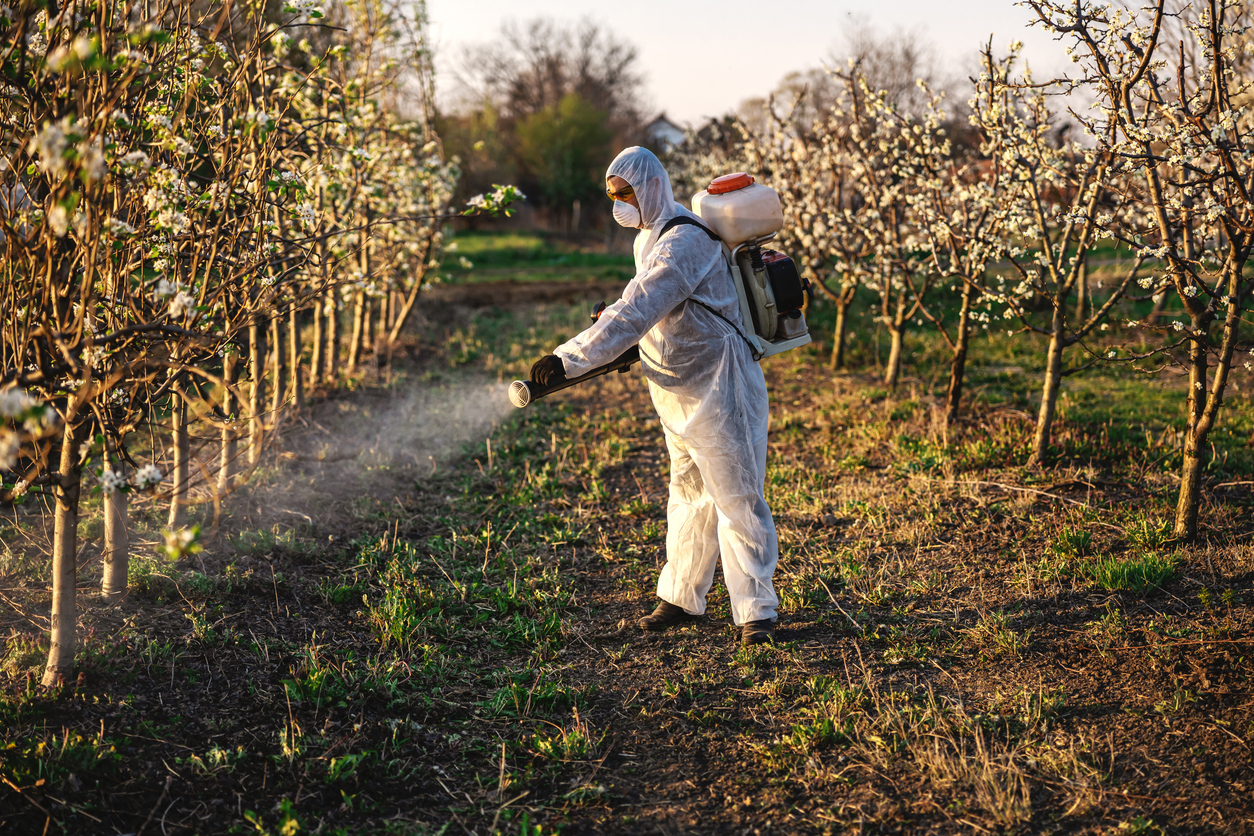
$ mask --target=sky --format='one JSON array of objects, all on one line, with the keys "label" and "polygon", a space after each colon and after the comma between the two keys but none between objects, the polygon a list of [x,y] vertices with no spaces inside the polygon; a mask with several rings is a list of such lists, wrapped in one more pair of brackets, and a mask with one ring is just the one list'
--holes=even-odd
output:
[{"label": "sky", "polygon": [[442,95],[446,95],[453,83],[451,70],[461,45],[493,41],[505,20],[526,21],[542,15],[564,23],[588,18],[638,47],[648,101],[653,112],[663,112],[680,124],[696,124],[734,109],[744,99],[768,94],[787,72],[817,67],[833,51],[841,55],[846,31],[860,20],[886,35],[898,29],[913,31],[934,46],[945,73],[964,78],[974,71],[980,46],[992,35],[995,52],[1017,38],[1025,43],[1024,54],[1039,79],[1068,66],[1061,46],[1045,32],[1027,26],[1031,12],[1009,0],[776,0],[619,0],[427,0]]}]

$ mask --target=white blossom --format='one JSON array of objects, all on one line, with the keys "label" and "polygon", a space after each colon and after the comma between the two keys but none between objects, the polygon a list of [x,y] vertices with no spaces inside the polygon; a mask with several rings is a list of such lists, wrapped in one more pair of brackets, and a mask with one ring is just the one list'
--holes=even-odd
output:
[{"label": "white blossom", "polygon": [[30,395],[25,391],[17,387],[0,390],[0,416],[7,418],[16,418],[25,414],[39,404],[38,400]]},{"label": "white blossom", "polygon": [[0,429],[0,470],[11,470],[17,465],[17,461],[20,450],[20,437],[10,429]]},{"label": "white blossom", "polygon": [[105,220],[105,228],[108,233],[116,237],[127,235],[134,235],[137,231],[134,227],[124,221],[114,217],[111,217]]},{"label": "white blossom", "polygon": [[99,481],[102,492],[106,494],[111,494],[119,490],[124,489],[127,485],[127,480],[125,476],[111,469],[106,469],[99,477]]},{"label": "white blossom", "polygon": [[303,226],[307,228],[316,224],[317,220],[317,213],[312,203],[308,201],[304,201],[296,206],[294,212],[296,217]]},{"label": "white blossom", "polygon": [[48,123],[31,139],[28,148],[31,154],[37,156],[40,169],[48,174],[63,175],[66,171],[65,153],[68,147],[67,132],[71,129],[68,115],[56,124]]},{"label": "white blossom", "polygon": [[196,303],[196,299],[186,292],[180,291],[174,295],[169,304],[169,311],[172,318],[180,318],[191,313]]},{"label": "white blossom", "polygon": [[149,464],[140,468],[135,475],[135,486],[141,490],[157,486],[162,480],[163,476],[161,471],[155,464]]}]

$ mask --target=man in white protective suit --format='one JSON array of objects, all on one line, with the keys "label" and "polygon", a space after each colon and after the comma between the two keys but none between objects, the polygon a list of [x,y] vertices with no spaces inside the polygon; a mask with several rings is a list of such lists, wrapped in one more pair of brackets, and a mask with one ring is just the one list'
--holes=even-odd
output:
[{"label": "man in white protective suit", "polygon": [[769,405],[764,375],[747,342],[734,280],[719,243],[701,227],[685,223],[663,230],[677,216],[698,219],[674,200],[669,178],[659,160],[649,150],[634,146],[621,152],[607,170],[607,192],[614,200],[614,217],[622,226],[639,229],[634,246],[636,273],[618,301],[606,308],[595,324],[541,359],[532,368],[531,379],[546,385],[582,374],[610,362],[637,343],[653,403],[660,418],[671,459],[666,562],[657,585],[658,607],[638,622],[644,630],[663,630],[702,615],[720,555],[733,616],[745,644],[763,643],[772,639],[778,601],[772,581],[778,558],[778,540],[771,512],[764,497]]}]

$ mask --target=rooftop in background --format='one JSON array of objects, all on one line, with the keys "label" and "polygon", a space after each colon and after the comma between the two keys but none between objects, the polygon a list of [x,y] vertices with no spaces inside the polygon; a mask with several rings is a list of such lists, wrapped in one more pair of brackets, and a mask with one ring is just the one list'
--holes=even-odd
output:
[{"label": "rooftop in background", "polygon": [[663,111],[646,125],[643,129],[647,138],[665,152],[683,143],[686,134],[684,128],[670,120]]},{"label": "rooftop in background", "polygon": [[[638,46],[653,109],[669,114],[672,122],[698,125],[707,117],[731,112],[745,98],[766,95],[787,72],[817,67],[831,53],[841,54],[846,30],[863,22],[886,34],[897,29],[914,30],[932,44],[955,76],[966,76],[975,70],[978,50],[992,35],[995,50],[1017,39],[1025,43],[1024,53],[1040,79],[1069,65],[1062,49],[1046,32],[1028,26],[1032,13],[1008,0],[963,0],[962,4],[929,0],[899,0],[893,4],[864,0],[774,0],[766,16],[764,5],[743,0],[643,0],[617,5],[580,0],[427,0],[433,38],[441,56],[437,61],[446,85],[451,77],[449,63],[461,45],[492,40],[505,20],[523,21],[540,16],[569,21],[587,17]],[[747,51],[736,49],[734,61],[722,35],[737,32],[762,60],[742,60]]]}]

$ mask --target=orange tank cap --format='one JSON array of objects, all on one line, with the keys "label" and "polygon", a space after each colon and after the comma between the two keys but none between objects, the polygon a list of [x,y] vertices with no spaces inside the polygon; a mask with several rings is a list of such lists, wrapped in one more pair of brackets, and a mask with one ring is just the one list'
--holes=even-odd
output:
[{"label": "orange tank cap", "polygon": [[713,195],[725,193],[741,189],[753,184],[756,180],[753,176],[743,172],[738,172],[718,177],[711,181],[707,189],[707,193]]}]

